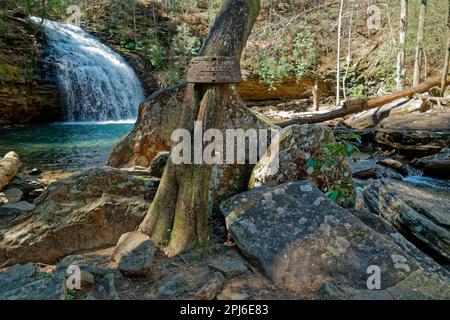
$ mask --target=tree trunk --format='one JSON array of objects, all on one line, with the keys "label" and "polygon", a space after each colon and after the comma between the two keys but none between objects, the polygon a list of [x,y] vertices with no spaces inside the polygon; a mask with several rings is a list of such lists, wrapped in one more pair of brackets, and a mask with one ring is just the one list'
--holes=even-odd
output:
[{"label": "tree trunk", "polygon": [[417,86],[420,82],[421,74],[421,69],[423,50],[424,31],[425,25],[426,12],[427,0],[421,0],[420,6],[419,23],[417,35],[417,40],[415,57],[415,61],[413,81],[413,86]]},{"label": "tree trunk", "polygon": [[133,25],[134,41],[134,42],[137,47],[137,34],[136,17],[136,10],[137,0],[133,0]]},{"label": "tree trunk", "polygon": [[352,0],[351,16],[350,16],[348,40],[348,47],[346,61],[346,70],[344,74],[342,82],[343,86],[343,91],[344,101],[348,101],[347,100],[346,81],[347,79],[351,63],[351,57],[352,31],[353,23],[354,7],[354,3]]},{"label": "tree trunk", "polygon": [[396,78],[397,86],[397,90],[401,90],[405,87],[406,73],[405,61],[406,53],[406,42],[408,23],[408,0],[401,0],[400,26],[400,35],[398,52],[397,67],[397,80]]},{"label": "tree trunk", "polygon": [[[159,189],[145,218],[139,228],[141,232],[149,235],[153,241],[166,246],[167,255],[174,256],[191,249],[207,240],[208,232],[208,219],[211,208],[210,190],[213,171],[213,166],[204,164],[176,165],[170,159],[163,175]],[[240,60],[246,42],[260,10],[260,0],[227,0],[222,2],[218,15],[201,49],[200,56],[224,56],[233,57]],[[183,109],[178,128],[188,129],[193,137],[194,121],[202,121],[203,131],[212,128],[223,129],[224,115],[225,108],[232,108],[237,103],[242,103],[242,101],[235,101],[238,96],[234,85],[224,84],[188,84],[183,105]]]},{"label": "tree trunk", "polygon": [[319,85],[319,81],[320,80],[316,79],[312,87],[312,91],[311,89],[313,100],[313,106],[314,110],[319,111],[320,109],[320,100]]},{"label": "tree trunk", "polygon": [[336,106],[340,106],[340,84],[341,78],[340,80],[341,60],[340,62],[341,56],[341,36],[342,24],[342,20],[344,5],[344,0],[341,0],[338,21],[338,31],[337,56],[337,61],[336,88]]},{"label": "tree trunk", "polygon": [[443,97],[445,93],[445,91],[447,87],[447,78],[449,70],[450,50],[450,0],[448,2],[448,9],[446,25],[447,29],[447,38],[445,58],[443,70],[442,69],[441,82],[440,93],[441,97]]},{"label": "tree trunk", "polygon": [[276,124],[283,128],[295,124],[309,124],[322,122],[346,116],[352,114],[379,107],[405,97],[412,97],[416,94],[426,92],[432,88],[439,85],[441,81],[440,77],[434,77],[427,80],[417,86],[395,92],[391,94],[371,99],[361,99],[347,102],[343,107],[329,112],[316,115],[299,119],[295,119],[280,123]]}]

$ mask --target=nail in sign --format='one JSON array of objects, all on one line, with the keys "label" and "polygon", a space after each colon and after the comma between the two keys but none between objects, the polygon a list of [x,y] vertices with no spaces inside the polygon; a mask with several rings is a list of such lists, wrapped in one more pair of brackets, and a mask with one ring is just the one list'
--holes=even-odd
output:
[{"label": "nail in sign", "polygon": [[204,56],[200,57],[196,57],[191,60],[190,66],[187,75],[187,81],[191,83],[237,83],[242,81],[242,76],[239,62],[237,59],[230,57],[213,57]]}]

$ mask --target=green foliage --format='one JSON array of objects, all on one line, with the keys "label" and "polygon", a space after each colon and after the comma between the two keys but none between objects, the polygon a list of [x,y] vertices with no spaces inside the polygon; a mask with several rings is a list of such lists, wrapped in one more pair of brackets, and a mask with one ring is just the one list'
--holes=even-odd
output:
[{"label": "green foliage", "polygon": [[292,71],[292,66],[286,56],[277,57],[278,53],[276,48],[270,48],[263,51],[259,54],[259,63],[257,64],[255,72],[260,77],[262,81],[269,86],[270,90],[276,90],[276,85],[282,82],[282,79],[288,76]]},{"label": "green foliage", "polygon": [[74,300],[75,296],[75,290],[68,289],[65,295],[64,300],[71,301],[69,300]]},{"label": "green foliage", "polygon": [[293,44],[293,52],[292,57],[294,65],[294,69],[297,79],[301,79],[304,75],[311,67],[315,65],[317,58],[317,51],[312,29],[305,24],[302,24],[301,28],[294,39]]},{"label": "green foliage", "polygon": [[365,86],[362,84],[357,84],[349,89],[349,94],[351,99],[356,99],[360,98],[364,96]]},{"label": "green foliage", "polygon": [[22,75],[20,68],[7,64],[0,64],[0,84],[4,85],[8,82],[12,82],[16,81],[20,79]]},{"label": "green foliage", "polygon": [[[361,137],[356,134],[349,134],[337,136],[336,143],[327,144],[306,163],[307,172],[311,176],[316,178],[321,177],[325,184],[321,187],[329,198],[346,207],[350,207],[354,205],[355,201],[354,191],[355,187],[351,176],[346,171],[347,162],[358,149],[354,143],[355,141],[361,143]],[[334,172],[336,176],[328,176],[329,172]]]},{"label": "green foliage", "polygon": [[281,38],[286,39],[280,43],[276,43],[258,54],[257,61],[254,71],[261,79],[263,83],[267,84],[271,90],[275,90],[277,85],[282,82],[284,78],[294,74],[299,81],[308,71],[314,67],[317,61],[317,51],[315,39],[311,28],[304,23],[300,23],[294,28],[285,32],[288,34],[295,34],[294,38],[285,35]]}]

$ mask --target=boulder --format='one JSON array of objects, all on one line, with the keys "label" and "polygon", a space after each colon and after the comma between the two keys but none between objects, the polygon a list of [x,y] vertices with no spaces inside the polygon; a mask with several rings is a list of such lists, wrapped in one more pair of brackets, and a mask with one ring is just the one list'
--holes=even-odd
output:
[{"label": "boulder", "polygon": [[246,256],[277,284],[289,289],[301,291],[316,296],[321,286],[330,281],[357,289],[367,289],[368,267],[375,265],[379,267],[383,276],[382,289],[393,286],[421,267],[413,257],[406,254],[396,243],[372,230],[354,215],[327,198],[314,185],[306,180],[272,187],[263,186],[224,201],[221,205],[221,209],[226,219],[227,226],[237,245]]},{"label": "boulder", "polygon": [[441,149],[450,145],[450,112],[434,112],[430,113],[424,113],[419,115],[415,114],[410,114],[402,116],[390,117],[383,120],[376,129],[376,141],[381,144],[387,145],[394,148],[415,156],[419,154],[427,155],[428,154],[434,154],[440,151]]},{"label": "boulder", "polygon": [[150,167],[150,174],[155,177],[161,178],[165,169],[168,160],[170,155],[170,152],[159,152],[152,161]]},{"label": "boulder", "polygon": [[430,251],[444,259],[450,262],[450,215],[449,211],[450,203],[450,195],[448,191],[435,188],[415,185],[400,181],[389,179],[383,179],[373,184],[364,191],[364,195],[368,208],[384,218],[402,233],[419,245],[424,246]]},{"label": "boulder", "polygon": [[[184,103],[183,102],[186,85],[182,84],[166,89],[160,90],[152,95],[140,106],[138,119],[133,130],[115,146],[109,157],[108,165],[114,167],[121,167],[138,166],[149,167],[159,152],[170,151],[172,145],[171,136],[174,130],[178,129],[178,123]],[[213,185],[213,197],[216,203],[225,199],[246,189],[253,165],[219,165]],[[255,113],[242,104],[234,103],[233,108],[226,109],[224,129],[241,129],[246,130],[250,128],[259,129],[267,129],[272,126],[263,120]],[[231,97],[232,102],[240,101],[239,97]]]},{"label": "boulder", "polygon": [[19,263],[34,262],[52,263],[65,256],[80,251],[115,245],[122,234],[134,230],[141,222],[157,189],[157,183],[153,180],[137,178],[126,174],[117,169],[104,167],[88,170],[72,177],[51,184],[46,192],[35,201],[36,207],[28,218],[8,229],[0,231],[0,265],[10,265]]},{"label": "boulder", "polygon": [[389,288],[382,290],[357,289],[336,284],[328,283],[321,287],[319,295],[319,299],[328,300],[439,300],[446,300],[450,299],[450,280],[444,280],[437,275],[419,269],[408,276],[397,284]]},{"label": "boulder", "polygon": [[443,178],[450,179],[450,148],[443,148],[438,154],[422,158],[417,160],[412,163],[414,166],[419,168],[423,170],[425,175],[431,176],[439,178]]},{"label": "boulder", "polygon": [[62,300],[64,297],[64,284],[65,276],[63,272],[52,273],[50,272],[42,272],[36,264],[29,263],[25,265],[17,265],[6,269],[0,270],[0,300]]},{"label": "boulder", "polygon": [[241,275],[247,272],[248,269],[244,262],[240,259],[223,258],[219,258],[209,262],[209,267],[213,270],[221,272],[226,278],[230,278]]},{"label": "boulder", "polygon": [[20,201],[23,195],[23,192],[19,189],[15,188],[11,188],[4,191],[3,193],[7,199],[8,201],[8,203],[16,203]]},{"label": "boulder", "polygon": [[225,279],[223,275],[217,272],[212,275],[212,277],[194,294],[193,299],[196,300],[211,300],[215,298],[220,291],[223,285]]},{"label": "boulder", "polygon": [[118,265],[119,270],[123,273],[130,276],[147,276],[151,269],[156,251],[156,246],[147,235],[136,231],[125,234],[121,236],[115,248],[112,258]]},{"label": "boulder", "polygon": [[[390,178],[397,179],[401,180],[403,176],[401,175],[406,173],[408,169],[405,165],[403,165],[397,169],[386,164],[389,163],[389,159],[381,159],[377,157],[369,157],[367,158],[359,159],[355,161],[351,160],[346,161],[351,169],[353,178],[366,180],[367,179],[376,179],[389,177]],[[401,172],[400,174],[399,169]]]},{"label": "boulder", "polygon": [[4,156],[4,157],[0,159],[0,191],[6,186],[7,186],[17,173],[19,170],[22,164],[20,160],[18,155],[14,152],[12,151],[8,153]]},{"label": "boulder", "polygon": [[165,298],[169,298],[174,297],[180,295],[184,293],[190,289],[190,285],[189,284],[183,276],[179,275],[175,275],[169,279],[158,289],[158,293],[161,297]]},{"label": "boulder", "polygon": [[35,209],[35,205],[27,202],[25,201],[19,201],[21,202],[13,203],[9,203],[5,204],[0,207],[0,214],[3,213],[10,213],[21,214],[29,212]]},{"label": "boulder", "polygon": [[159,152],[153,160],[150,166],[150,174],[155,177],[161,178],[164,172],[165,167],[166,169],[167,161],[169,160],[170,152],[166,151],[162,151],[164,152]]},{"label": "boulder", "polygon": [[[308,168],[307,162],[322,155],[325,144],[331,144],[336,142],[332,131],[327,127],[320,125],[295,125],[282,129],[279,133],[279,152],[273,142],[266,153],[256,165],[252,173],[249,184],[250,189],[263,185],[275,186],[280,184],[307,179],[311,181],[323,191],[329,191],[330,186],[344,179],[351,178],[351,172],[349,167],[345,163],[341,166],[326,168],[328,169],[318,175],[313,174],[313,170],[318,170],[311,167]],[[277,165],[279,166],[279,170],[273,170]]]}]

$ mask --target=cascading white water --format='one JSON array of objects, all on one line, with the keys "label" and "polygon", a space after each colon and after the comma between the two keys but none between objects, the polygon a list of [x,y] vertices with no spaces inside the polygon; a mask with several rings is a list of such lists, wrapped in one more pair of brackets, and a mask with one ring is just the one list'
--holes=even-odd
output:
[{"label": "cascading white water", "polygon": [[[45,20],[44,29],[48,44],[47,50],[49,57],[56,66],[59,88],[66,105],[66,121],[104,121],[132,119],[136,119],[139,104],[144,100],[144,90],[134,70],[126,63],[125,59],[79,27],[72,25]],[[34,17],[33,20],[40,23],[42,19]]]}]

